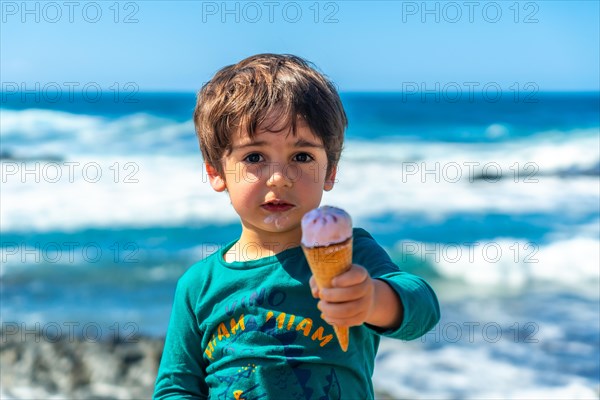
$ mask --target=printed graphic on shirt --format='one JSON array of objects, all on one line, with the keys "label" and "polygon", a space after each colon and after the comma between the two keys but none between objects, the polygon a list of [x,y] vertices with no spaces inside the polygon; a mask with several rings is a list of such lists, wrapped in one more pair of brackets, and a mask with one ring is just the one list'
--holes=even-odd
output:
[{"label": "printed graphic on shirt", "polygon": [[[211,338],[203,352],[205,358],[209,363],[234,354],[240,356],[236,342],[247,341],[253,336],[279,345],[270,347],[271,356],[278,356],[285,360],[286,364],[264,374],[260,373],[261,365],[250,363],[236,369],[229,368],[212,374],[218,380],[218,393],[210,393],[218,399],[228,399],[251,400],[268,398],[264,388],[284,390],[288,399],[313,399],[317,392],[319,399],[341,399],[341,389],[333,367],[325,376],[315,377],[322,381],[324,377],[326,384],[313,382],[311,369],[301,367],[300,359],[304,354],[303,346],[292,346],[299,341],[311,341],[319,348],[337,345],[333,329],[323,322],[319,323],[310,318],[280,311],[271,310],[261,313],[251,312],[259,306],[268,310],[268,306],[277,306],[280,310],[285,303],[285,292],[275,289],[268,293],[264,288],[246,297],[236,300],[226,306],[227,314],[231,319],[227,322],[219,323],[213,330]],[[244,348],[245,356],[252,357],[255,350],[246,344]],[[258,357],[261,350],[257,347],[256,352]],[[255,377],[258,372],[260,378]]]}]

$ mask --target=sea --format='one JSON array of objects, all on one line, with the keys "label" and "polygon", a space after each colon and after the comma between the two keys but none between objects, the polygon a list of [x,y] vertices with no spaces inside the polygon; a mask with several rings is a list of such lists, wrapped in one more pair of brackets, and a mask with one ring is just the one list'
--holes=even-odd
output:
[{"label": "sea", "polygon": [[[424,337],[409,342],[382,340],[373,379],[376,388],[395,398],[434,399],[494,398],[599,399],[600,393],[600,98],[598,92],[537,92],[522,96],[507,92],[503,97],[392,93],[341,93],[349,123],[335,188],[324,195],[323,203],[342,207],[351,214],[355,225],[367,229],[402,269],[426,278],[438,295],[442,316],[440,323]],[[191,120],[196,93],[120,93],[105,91],[102,95],[42,92],[0,93],[1,239],[1,321],[4,331],[41,330],[48,338],[79,334],[91,341],[109,337],[162,336],[166,333],[176,281],[191,265],[240,235],[239,223],[225,193],[215,193],[208,183]]]}]

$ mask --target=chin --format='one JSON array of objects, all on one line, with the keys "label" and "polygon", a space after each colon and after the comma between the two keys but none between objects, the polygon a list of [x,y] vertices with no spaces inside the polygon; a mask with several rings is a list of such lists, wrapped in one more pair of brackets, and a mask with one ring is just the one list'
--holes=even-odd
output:
[{"label": "chin", "polygon": [[265,218],[262,225],[266,231],[277,233],[279,233],[291,231],[300,226],[299,222],[291,219],[289,216],[269,216]]}]

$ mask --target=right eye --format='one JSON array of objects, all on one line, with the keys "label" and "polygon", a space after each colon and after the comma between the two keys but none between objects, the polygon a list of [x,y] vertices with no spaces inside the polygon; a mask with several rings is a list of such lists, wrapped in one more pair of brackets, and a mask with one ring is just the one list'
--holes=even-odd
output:
[{"label": "right eye", "polygon": [[258,163],[262,161],[264,161],[263,160],[262,156],[258,153],[251,153],[244,158],[244,161],[251,164]]}]

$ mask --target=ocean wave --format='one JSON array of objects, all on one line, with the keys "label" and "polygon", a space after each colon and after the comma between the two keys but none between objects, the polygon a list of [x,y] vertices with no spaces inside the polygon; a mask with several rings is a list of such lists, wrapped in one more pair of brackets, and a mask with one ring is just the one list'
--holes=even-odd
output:
[{"label": "ocean wave", "polygon": [[349,141],[341,159],[348,164],[369,165],[383,163],[392,171],[402,175],[407,179],[432,179],[436,176],[440,179],[454,180],[458,178],[467,179],[480,179],[487,176],[489,180],[507,179],[534,180],[537,175],[561,175],[592,174],[597,176],[600,162],[600,129],[594,128],[566,132],[554,131],[539,132],[534,135],[501,143],[458,143],[410,141],[403,140],[393,141]]},{"label": "ocean wave", "polygon": [[[558,366],[560,362],[544,351],[543,346],[529,343],[518,343],[508,340],[481,344],[473,343],[467,346],[459,346],[448,344],[439,348],[425,351],[417,347],[404,346],[401,352],[390,340],[382,340],[373,380],[380,389],[395,394],[396,398],[431,399],[558,399],[592,399],[598,396],[598,382],[578,376],[567,368]],[[463,326],[463,336],[467,336],[467,327]],[[454,335],[453,326],[449,330],[450,334]],[[481,331],[476,331],[474,335],[481,335]],[[390,355],[382,357],[387,351]],[[567,345],[563,342],[555,344]],[[435,379],[435,385],[430,382]]]},{"label": "ocean wave", "polygon": [[39,109],[28,109],[20,111],[2,110],[0,129],[2,136],[4,157],[18,160],[52,156],[67,159],[80,156],[89,156],[111,154],[117,155],[154,153],[171,153],[190,152],[190,148],[197,149],[192,121],[180,122],[167,118],[144,113],[139,113],[113,118]]},{"label": "ocean wave", "polygon": [[[400,344],[393,340],[382,339],[376,362],[374,381],[380,387],[400,398],[431,399],[568,399],[589,399],[598,397],[599,350],[598,333],[598,284],[590,282],[589,294],[583,289],[589,286],[582,283],[575,287],[562,287],[550,284],[532,285],[521,291],[513,291],[505,287],[496,292],[485,286],[478,292],[482,285],[472,284],[460,288],[458,297],[453,298],[451,293],[437,289],[442,316],[438,324],[420,339]],[[435,384],[431,385],[431,376],[435,376]],[[562,268],[569,269],[572,264],[565,264]]]},{"label": "ocean wave", "polygon": [[531,284],[549,283],[554,285],[574,287],[580,290],[591,287],[595,288],[592,292],[597,294],[597,286],[600,281],[600,241],[597,235],[581,235],[570,239],[553,241],[545,244],[524,240],[520,238],[497,238],[490,240],[478,240],[465,242],[428,243],[413,241],[399,241],[393,250],[400,264],[407,263],[426,265],[435,275],[444,280],[452,280],[479,287],[515,288],[519,289]]},{"label": "ocean wave", "polygon": [[[2,187],[1,231],[28,231],[76,230],[89,227],[187,226],[197,224],[231,224],[238,220],[225,195],[213,193],[203,170],[192,123],[141,113],[110,118],[39,109],[29,109],[18,111],[3,109],[0,125],[2,152],[0,159]],[[547,132],[498,143],[455,143],[401,139],[395,140],[374,136],[372,140],[348,139],[338,170],[338,181],[333,191],[325,193],[323,202],[347,208],[359,222],[385,215],[421,216],[427,221],[438,221],[458,213],[497,213],[511,215],[533,213],[584,215],[597,213],[600,194],[598,179],[600,168],[600,136],[597,128]],[[503,131],[497,122],[488,126],[490,132]]]},{"label": "ocean wave", "polygon": [[[1,161],[2,185],[1,231],[24,231],[75,230],[87,227],[114,227],[182,226],[235,223],[238,219],[225,194],[214,192],[210,187],[199,156],[168,157],[164,156],[132,157],[83,157],[63,162],[29,162]],[[600,194],[597,177],[582,176],[565,179],[554,176],[540,176],[531,181],[507,179],[488,181],[471,181],[466,178],[454,181],[430,175],[423,178],[395,173],[385,162],[353,163],[346,160],[341,164],[336,187],[323,195],[323,204],[334,204],[347,209],[359,223],[383,215],[422,216],[425,220],[438,221],[457,213],[496,213],[512,215],[535,213],[565,215],[586,215],[597,213]]]},{"label": "ocean wave", "polygon": [[[528,135],[501,142],[450,142],[430,140],[422,141],[423,132],[416,131],[411,135],[393,138],[374,125],[366,128],[371,133],[348,137],[343,159],[350,164],[362,164],[385,163],[390,170],[410,176],[437,169],[453,178],[457,163],[462,174],[480,178],[497,175],[497,169],[501,168],[503,178],[512,177],[520,174],[522,179],[540,174],[598,174],[600,162],[600,131],[598,127],[582,129],[533,131]],[[159,154],[167,156],[182,153],[199,155],[193,124],[190,120],[184,122],[142,112],[118,117],[96,116],[43,109],[9,110],[1,109],[0,127],[4,157],[19,160],[51,156],[66,159],[82,156]],[[509,129],[501,123],[490,123],[483,131],[482,136],[496,136]]]}]

